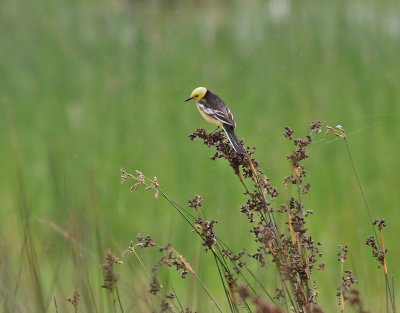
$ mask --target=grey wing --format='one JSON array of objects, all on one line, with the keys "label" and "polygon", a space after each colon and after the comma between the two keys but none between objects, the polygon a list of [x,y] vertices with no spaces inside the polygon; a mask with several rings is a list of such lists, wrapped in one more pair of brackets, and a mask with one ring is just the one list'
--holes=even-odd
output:
[{"label": "grey wing", "polygon": [[199,102],[199,105],[202,110],[203,111],[207,114],[211,116],[224,124],[226,124],[234,127],[235,129],[236,125],[233,115],[229,109],[225,104],[216,106],[216,108],[212,108],[209,106],[205,106],[203,103]]}]

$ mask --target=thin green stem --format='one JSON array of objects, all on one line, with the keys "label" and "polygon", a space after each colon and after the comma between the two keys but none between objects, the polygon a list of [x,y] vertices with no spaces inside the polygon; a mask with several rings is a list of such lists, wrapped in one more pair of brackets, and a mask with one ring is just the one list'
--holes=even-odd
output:
[{"label": "thin green stem", "polygon": [[[375,238],[379,239],[378,238],[376,230],[374,226],[373,225],[374,222],[372,217],[371,210],[369,205],[363,188],[358,173],[356,169],[354,160],[346,137],[342,138],[344,139],[349,156],[354,173],[356,177],[359,188],[361,192],[364,203],[372,226],[375,237]],[[389,306],[388,302],[390,297],[390,300],[393,312],[396,312],[396,310],[394,302],[392,297],[392,293],[388,279],[389,278],[385,275],[386,288],[386,292],[387,310],[389,313]],[[381,248],[381,244],[378,239],[377,242],[379,249],[383,249]]]},{"label": "thin green stem", "polygon": [[[389,312],[389,298],[390,300],[390,305],[393,313],[396,313],[396,307],[394,299],[394,290],[392,291],[389,280],[387,275],[385,275],[386,294],[387,312]],[[394,286],[392,286],[393,288],[394,289]]]},{"label": "thin green stem", "polygon": [[[216,249],[217,248],[219,253],[222,257],[221,256],[221,261],[223,261],[223,264],[221,264],[225,269],[229,269],[229,267],[223,256],[221,249],[219,245],[216,245]],[[228,258],[231,262],[234,268],[236,268],[238,273],[239,273],[249,286],[251,288],[252,288],[249,284],[247,280],[241,272],[240,268],[238,268],[233,260],[228,256]],[[236,286],[236,282],[232,276],[231,272],[230,271],[226,271],[226,273],[229,277],[229,278]],[[249,308],[249,307],[245,299],[242,299],[246,306],[246,308],[250,313]],[[225,247],[230,251],[232,251],[228,248],[230,247]],[[234,303],[236,308],[237,309],[235,301]],[[254,293],[254,289],[252,289]]]},{"label": "thin green stem", "polygon": [[[355,164],[349,145],[346,137],[342,138],[344,139],[351,163],[359,188],[361,192],[364,203],[367,210],[368,215],[372,226],[375,237],[375,238],[379,239],[378,238],[375,227],[373,225],[373,220],[370,207],[369,206],[366,196],[359,177]],[[378,240],[377,239],[377,243],[380,248],[380,244]]]},{"label": "thin green stem", "polygon": [[221,271],[220,264],[216,258],[215,254],[214,256],[215,260],[217,266],[218,272],[226,297],[228,301],[229,306],[232,313],[234,310],[235,306],[232,299],[230,292],[226,285],[225,281],[224,276]]},{"label": "thin green stem", "polygon": [[55,309],[56,313],[58,313],[58,307],[55,295],[53,298],[54,300]]},{"label": "thin green stem", "polygon": [[180,308],[180,311],[183,312],[184,312],[184,310],[180,300],[175,290],[171,284],[171,287],[173,291],[174,295],[177,300],[178,304]]},{"label": "thin green stem", "polygon": [[[271,295],[263,285],[257,278],[251,270],[246,266],[247,271],[250,273],[250,274],[255,280],[261,288],[266,294],[270,300],[271,302],[275,304],[275,300],[274,299]],[[253,288],[251,287],[253,291],[254,292],[255,292]]]},{"label": "thin green stem", "polygon": [[[183,211],[188,214],[192,217],[194,218],[194,216],[181,206],[168,197],[161,189],[159,189],[159,193],[173,206],[186,221],[188,223],[189,223],[193,230],[203,239],[202,235],[200,233],[197,229],[190,221],[187,217],[182,211]],[[194,275],[201,286],[206,292],[218,309],[221,313],[222,313],[222,310],[218,304],[215,299],[209,291],[204,284],[199,278],[195,272]],[[212,249],[209,250],[213,251],[215,257],[218,257]]]},{"label": "thin green stem", "polygon": [[219,312],[223,312],[219,305],[218,304],[216,300],[212,295],[211,293],[204,284],[199,278],[195,272],[194,275],[196,279],[200,285],[210,298],[213,302],[217,308]]},{"label": "thin green stem", "polygon": [[144,272],[148,278],[150,281],[151,279],[151,278],[147,271],[147,270],[144,265],[140,258],[136,252],[137,251],[133,250],[132,251],[135,255],[139,262]]},{"label": "thin green stem", "polygon": [[393,303],[392,301],[393,307],[393,312],[396,313],[397,311],[396,307],[395,292],[394,277],[392,274],[392,297],[393,301],[392,299]]},{"label": "thin green stem", "polygon": [[[270,294],[262,284],[257,278],[251,270],[246,266],[246,269],[259,285],[263,290],[269,298],[271,302],[273,302],[275,305],[275,301],[273,298]],[[244,280],[249,288],[254,292],[252,293],[256,294],[256,292],[254,288],[253,288],[248,280],[241,270],[238,267],[238,271],[240,275]],[[222,239],[218,238],[218,240],[225,248],[231,252],[233,252],[232,251]],[[229,259],[233,265],[237,267],[235,262],[230,258]]]},{"label": "thin green stem", "polygon": [[[303,239],[304,234],[301,234],[299,239],[298,240],[298,249],[303,253],[302,257],[304,258],[303,261],[307,269],[307,280],[306,284],[307,292],[307,298],[310,298],[311,288],[310,282],[311,280],[311,273],[307,256],[307,251],[305,247],[301,245],[300,240],[301,239]],[[297,178],[297,188],[299,204],[302,219],[303,218],[305,218],[304,213],[302,200],[301,191],[301,182],[299,178]]]}]

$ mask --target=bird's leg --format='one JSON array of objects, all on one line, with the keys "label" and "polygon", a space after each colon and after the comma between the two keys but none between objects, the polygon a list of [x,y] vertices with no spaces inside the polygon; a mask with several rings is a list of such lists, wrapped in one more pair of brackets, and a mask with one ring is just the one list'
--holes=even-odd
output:
[{"label": "bird's leg", "polygon": [[210,133],[210,135],[214,133],[219,130],[220,126],[216,126],[218,127],[213,131]]}]

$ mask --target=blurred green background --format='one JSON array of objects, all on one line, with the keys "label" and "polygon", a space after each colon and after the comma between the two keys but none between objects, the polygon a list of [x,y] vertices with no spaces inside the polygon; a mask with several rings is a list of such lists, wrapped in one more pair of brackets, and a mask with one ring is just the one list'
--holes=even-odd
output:
[{"label": "blurred green background", "polygon": [[[204,253],[200,242],[172,207],[162,199],[155,199],[150,191],[129,191],[129,186],[120,184],[120,167],[132,172],[137,168],[149,177],[157,176],[163,190],[183,206],[195,193],[203,196],[205,217],[218,220],[216,231],[234,250],[253,246],[249,225],[239,210],[245,199],[241,185],[225,162],[208,160],[213,152],[198,141],[192,142],[186,137],[198,127],[214,130],[199,115],[193,103],[182,102],[196,86],[205,86],[221,96],[230,107],[236,119],[238,136],[251,146],[257,146],[256,156],[272,184],[279,187],[282,195],[275,205],[283,204],[288,193],[282,179],[291,172],[286,156],[293,148],[282,135],[285,126],[290,125],[295,131],[294,137],[306,136],[311,120],[321,120],[324,125],[342,125],[347,132],[351,151],[374,218],[386,218],[385,244],[389,249],[388,260],[389,270],[398,282],[400,250],[398,243],[399,176],[400,60],[400,7],[397,1],[354,0],[324,1],[257,0],[245,1],[147,1],[107,0],[39,1],[5,0],[0,7],[0,195],[1,199],[0,222],[0,296],[3,312],[55,312],[54,298],[60,312],[72,312],[72,306],[65,301],[77,288],[83,291],[79,312],[108,312],[106,291],[102,287],[101,265],[105,249],[110,249],[119,255],[138,234],[151,234],[160,245],[170,243],[189,261],[224,309],[228,309],[211,255]],[[367,307],[378,312],[385,306],[384,278],[364,241],[373,233],[344,141],[320,133],[310,148],[310,158],[305,163],[312,189],[305,199],[305,207],[316,212],[309,219],[310,234],[321,243],[326,271],[315,273],[320,292],[320,304],[329,312],[338,312],[336,293],[340,272],[337,244],[349,244],[350,256],[345,267],[353,270]],[[154,299],[147,295],[148,278],[132,254],[116,270],[121,273],[120,293],[127,312],[146,312]],[[182,282],[178,273],[164,271],[165,281],[171,280],[184,305],[203,313],[217,310],[191,276]],[[25,241],[34,242],[39,271],[40,289],[32,278]],[[277,278],[272,265],[256,273],[272,290]],[[149,273],[159,254],[140,250],[140,254]],[[29,211],[30,239],[24,237],[23,208]]]}]

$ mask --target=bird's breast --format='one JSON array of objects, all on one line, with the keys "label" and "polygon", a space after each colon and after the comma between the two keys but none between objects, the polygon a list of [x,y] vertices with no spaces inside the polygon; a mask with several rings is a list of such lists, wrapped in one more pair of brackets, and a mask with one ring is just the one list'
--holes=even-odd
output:
[{"label": "bird's breast", "polygon": [[201,109],[199,104],[197,101],[196,105],[198,109],[198,110],[205,120],[210,123],[216,126],[222,127],[222,123],[218,120],[206,113]]}]

